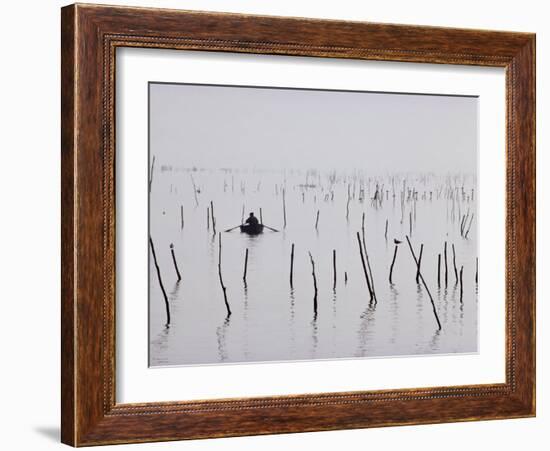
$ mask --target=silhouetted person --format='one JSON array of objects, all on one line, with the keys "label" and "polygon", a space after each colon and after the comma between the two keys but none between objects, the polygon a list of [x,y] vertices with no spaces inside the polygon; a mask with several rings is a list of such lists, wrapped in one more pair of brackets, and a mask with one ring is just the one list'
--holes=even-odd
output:
[{"label": "silhouetted person", "polygon": [[258,225],[259,223],[258,219],[255,217],[253,212],[250,212],[249,216],[245,222],[251,226],[254,227]]}]

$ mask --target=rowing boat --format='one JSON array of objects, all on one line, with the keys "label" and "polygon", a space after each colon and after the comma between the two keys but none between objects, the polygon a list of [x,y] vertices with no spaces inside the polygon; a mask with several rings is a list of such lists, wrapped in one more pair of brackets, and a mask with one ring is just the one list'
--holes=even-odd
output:
[{"label": "rowing boat", "polygon": [[252,235],[257,235],[263,233],[264,228],[263,224],[257,224],[251,225],[253,224],[248,224],[244,225],[240,225],[240,231],[247,234]]}]

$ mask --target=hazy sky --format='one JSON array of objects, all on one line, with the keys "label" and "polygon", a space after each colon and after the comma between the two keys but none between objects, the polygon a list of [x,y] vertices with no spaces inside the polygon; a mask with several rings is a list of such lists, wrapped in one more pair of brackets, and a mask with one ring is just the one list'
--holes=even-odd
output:
[{"label": "hazy sky", "polygon": [[185,167],[282,169],[286,168],[361,169],[369,172],[384,173],[398,171],[475,172],[477,161],[477,98],[465,97],[308,90],[150,83],[150,154],[156,156],[158,163]]}]

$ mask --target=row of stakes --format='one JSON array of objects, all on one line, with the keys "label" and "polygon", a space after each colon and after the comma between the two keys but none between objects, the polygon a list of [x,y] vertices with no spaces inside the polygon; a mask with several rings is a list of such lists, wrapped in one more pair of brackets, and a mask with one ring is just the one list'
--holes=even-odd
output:
[{"label": "row of stakes", "polygon": [[[356,233],[363,272],[365,277],[367,288],[370,298],[369,302],[374,305],[378,301],[369,258],[365,242],[365,215],[363,212],[361,232]],[[421,244],[418,258],[408,236],[405,237],[416,266],[415,282],[423,285],[429,297],[434,315],[439,331],[442,327],[433,298],[421,271],[424,244]],[[227,288],[224,283],[222,273],[222,244],[221,233],[218,233],[218,275],[228,318],[232,314],[227,295]],[[159,265],[157,260],[153,241],[150,236],[150,244],[159,283],[165,303],[167,320],[166,327],[170,326],[170,308],[167,294],[163,284]],[[463,303],[463,265],[457,270],[455,247],[452,243],[452,259],[455,277],[455,285],[460,285],[460,302]],[[312,254],[308,252],[311,265],[314,291],[313,304],[314,319],[318,316],[318,291],[315,264]],[[447,243],[445,240],[443,253],[444,271],[444,285],[448,287],[448,266]],[[403,242],[394,239],[395,247],[389,273],[389,283],[393,285],[392,277],[399,245]],[[295,244],[292,243],[290,255],[290,273],[289,280],[291,289],[293,287]],[[178,281],[181,281],[181,276],[174,251],[174,245],[170,244],[171,255]],[[333,289],[336,288],[337,273],[336,264],[336,250],[333,250],[332,256],[333,264]],[[244,263],[243,281],[246,286],[248,259],[248,247],[245,252]],[[441,287],[441,253],[438,254],[437,279],[438,287]],[[212,213],[213,209],[212,203],[208,217],[210,217],[214,228],[215,226],[215,219]],[[478,260],[476,257],[476,264],[475,283],[478,284]],[[348,279],[347,272],[344,272],[344,279],[346,284]],[[386,237],[387,235],[387,221],[386,223]]]}]

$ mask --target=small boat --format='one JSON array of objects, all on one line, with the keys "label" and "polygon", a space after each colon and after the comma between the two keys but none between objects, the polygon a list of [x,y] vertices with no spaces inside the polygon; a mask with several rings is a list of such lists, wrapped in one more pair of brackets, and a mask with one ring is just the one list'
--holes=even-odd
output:
[{"label": "small boat", "polygon": [[253,225],[249,224],[242,224],[244,225],[240,225],[240,231],[247,234],[252,235],[257,235],[263,233],[264,228],[263,224],[257,224]]}]

